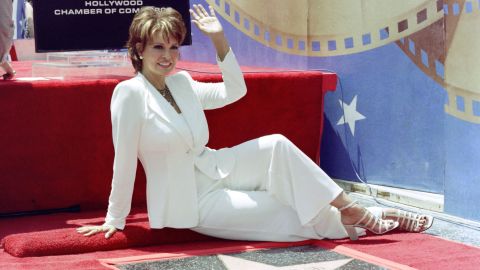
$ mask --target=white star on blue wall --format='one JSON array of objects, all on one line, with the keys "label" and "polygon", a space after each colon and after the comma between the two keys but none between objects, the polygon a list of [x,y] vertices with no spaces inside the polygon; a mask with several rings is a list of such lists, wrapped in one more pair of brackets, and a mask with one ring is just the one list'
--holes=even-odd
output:
[{"label": "white star on blue wall", "polygon": [[353,137],[355,133],[355,122],[361,120],[366,119],[366,117],[358,112],[356,108],[357,104],[357,94],[353,99],[350,104],[347,104],[341,100],[339,100],[340,105],[344,114],[342,116],[337,123],[337,125],[349,124],[348,125],[352,134]]}]

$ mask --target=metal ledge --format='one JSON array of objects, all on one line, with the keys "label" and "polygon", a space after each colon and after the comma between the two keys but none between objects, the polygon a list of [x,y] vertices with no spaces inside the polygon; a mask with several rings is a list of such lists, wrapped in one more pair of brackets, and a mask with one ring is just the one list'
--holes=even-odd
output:
[{"label": "metal ledge", "polygon": [[351,192],[363,194],[393,202],[424,209],[431,211],[443,213],[444,209],[444,196],[441,194],[430,193],[410,190],[376,185],[369,184],[370,190],[365,184],[361,183],[342,180],[338,179],[333,180],[347,192]]}]

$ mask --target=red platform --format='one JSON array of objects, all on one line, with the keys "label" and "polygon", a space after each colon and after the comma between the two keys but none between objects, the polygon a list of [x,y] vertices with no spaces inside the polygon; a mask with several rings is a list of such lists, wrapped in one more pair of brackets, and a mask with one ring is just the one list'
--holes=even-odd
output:
[{"label": "red platform", "polygon": [[[0,82],[0,148],[2,152],[0,159],[0,196],[1,200],[0,213],[67,207],[78,204],[87,209],[105,208],[112,175],[113,153],[109,106],[112,91],[118,82],[134,75],[131,68],[116,76],[73,77],[63,80],[21,81],[30,75],[32,62],[13,62],[17,72],[17,80]],[[286,136],[313,159],[318,161],[318,157],[323,121],[323,97],[326,91],[335,89],[336,74],[309,71],[299,72],[290,72],[244,68],[248,92],[247,96],[234,104],[218,110],[206,111],[211,133],[209,146],[216,148],[236,145],[246,140],[269,134],[280,133]],[[194,78],[201,81],[220,81],[221,77],[216,65],[198,63],[180,62],[179,67],[203,72],[191,72]],[[135,203],[140,205],[144,200],[144,187],[136,188]],[[139,170],[138,183],[144,185],[143,170]],[[83,73],[80,67],[78,73]]]},{"label": "red platform", "polygon": [[[134,75],[131,69],[126,69],[114,75],[81,77],[82,69],[78,69],[79,76],[72,76],[62,80],[24,80],[31,76],[32,62],[13,62],[14,67],[17,71],[17,80],[0,82],[0,148],[2,152],[0,159],[0,214],[62,208],[78,204],[83,211],[79,215],[88,219],[100,217],[107,205],[113,166],[113,150],[109,107],[111,95],[116,84]],[[313,71],[288,71],[243,67],[249,94],[241,100],[224,108],[207,112],[210,130],[210,146],[214,148],[230,146],[267,134],[282,133],[314,160],[319,161],[319,152],[323,123],[323,102],[325,93],[336,88],[336,74]],[[75,227],[80,224],[71,221],[77,214],[55,215],[0,219],[0,238],[13,233],[42,231]],[[180,62],[177,66],[188,70],[196,80],[209,82],[222,80],[216,65],[200,63]],[[143,170],[138,169],[133,202],[135,207],[143,209],[145,200],[145,178]]]}]

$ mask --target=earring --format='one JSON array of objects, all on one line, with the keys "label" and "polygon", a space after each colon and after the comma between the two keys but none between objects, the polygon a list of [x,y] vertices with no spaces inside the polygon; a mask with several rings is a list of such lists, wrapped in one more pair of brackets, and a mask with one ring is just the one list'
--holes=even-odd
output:
[{"label": "earring", "polygon": [[143,56],[139,56],[139,59],[142,60],[143,60]]}]

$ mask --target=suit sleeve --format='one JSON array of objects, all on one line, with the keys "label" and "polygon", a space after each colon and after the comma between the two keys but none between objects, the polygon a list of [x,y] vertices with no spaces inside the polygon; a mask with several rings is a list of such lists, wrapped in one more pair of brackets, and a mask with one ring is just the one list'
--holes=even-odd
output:
[{"label": "suit sleeve", "polygon": [[222,62],[217,57],[217,62],[222,74],[223,82],[217,83],[203,83],[191,79],[192,86],[201,103],[204,110],[220,108],[236,101],[243,97],[247,91],[243,75],[239,65],[231,49],[230,49]]},{"label": "suit sleeve", "polygon": [[111,190],[107,215],[105,220],[105,224],[112,225],[118,229],[125,228],[126,218],[130,211],[137,165],[138,144],[140,135],[140,131],[143,119],[144,105],[140,93],[130,86],[120,84],[116,88],[113,94],[111,104],[111,111],[112,131],[115,154],[113,169],[113,176]]}]

